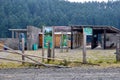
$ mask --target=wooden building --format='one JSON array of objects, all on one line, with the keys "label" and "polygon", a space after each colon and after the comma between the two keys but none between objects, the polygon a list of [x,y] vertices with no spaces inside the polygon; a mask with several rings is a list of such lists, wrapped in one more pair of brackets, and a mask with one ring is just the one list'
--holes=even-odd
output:
[{"label": "wooden building", "polygon": [[[95,48],[100,44],[103,49],[115,47],[115,40],[114,40],[115,38],[113,39],[109,38],[114,41],[110,41],[108,43],[107,37],[111,35],[115,36],[120,33],[120,30],[114,27],[110,26],[101,26],[85,25],[78,25],[76,26],[55,26],[54,40],[55,42],[54,44],[56,48],[60,48],[60,42],[62,34],[68,34],[69,38],[68,43],[70,48],[72,49],[82,47],[83,41],[83,29],[86,28],[92,28],[93,32],[92,31],[90,46],[91,44],[91,49],[94,49]],[[39,46],[42,47],[42,33],[40,33],[39,36]],[[101,38],[101,41],[99,41],[99,34]],[[113,46],[113,42],[114,42],[114,45]]]},{"label": "wooden building", "polygon": [[[71,37],[71,33],[70,32],[66,33],[59,32],[55,32],[54,37],[54,42],[55,40],[54,45],[56,48],[60,48],[60,43],[62,34],[67,34],[69,38]],[[39,36],[39,47],[42,47],[42,39],[43,41],[42,37],[42,33],[40,33]],[[68,40],[68,46],[71,47],[71,42],[72,41]]]},{"label": "wooden building", "polygon": [[[92,28],[92,35],[90,36],[91,38],[91,42],[89,44],[91,45],[91,49],[94,49],[95,48],[100,44],[103,49],[116,47],[116,45],[115,41],[117,40],[116,35],[119,34],[120,34],[120,30],[114,27],[110,26],[103,26],[87,25],[77,25],[73,26],[54,26],[54,32],[55,30],[54,37],[54,45],[56,48],[60,48],[60,46],[61,38],[62,34],[67,34],[68,36],[68,46],[72,49],[81,47],[82,49],[83,41],[83,29],[86,28]],[[30,50],[31,50],[33,45],[36,44],[40,47],[42,47],[43,38],[42,35],[42,29],[37,28],[32,26],[28,26],[27,29],[10,29],[8,30],[12,31],[12,39],[17,39],[20,32],[21,33],[25,33],[26,35],[27,49]],[[99,41],[99,36],[101,37],[101,41]],[[18,47],[18,46],[19,45],[15,46]],[[6,43],[9,44],[11,43]],[[18,42],[19,44],[19,41]]]},{"label": "wooden building", "polygon": [[[24,33],[25,39],[25,48],[28,50],[32,50],[34,45],[39,45],[39,32],[41,32],[41,29],[33,26],[27,26],[27,28],[25,29],[9,29],[12,33],[12,38],[7,39],[5,42],[7,46],[12,48],[15,49],[19,49],[19,44],[20,46],[19,42],[20,44],[20,38],[19,37],[21,33]],[[17,44],[15,45],[10,45],[12,44]]]},{"label": "wooden building", "polygon": [[[71,39],[71,27],[67,26],[56,26],[54,27],[55,31],[54,29],[55,33],[54,34],[54,39],[55,43],[54,41],[54,45],[56,48],[60,48],[60,42],[62,34],[64,34],[68,35],[68,38]],[[42,47],[42,39],[43,41],[42,36],[42,32],[40,32],[39,37],[39,47]],[[71,42],[72,41],[68,40],[68,46],[71,47]]]},{"label": "wooden building", "polygon": [[[83,34],[83,29],[86,28],[92,28],[93,31],[92,32],[91,38],[92,36],[91,43],[91,49],[93,49],[97,47],[99,43],[98,44],[98,40],[99,34],[102,38],[101,41],[102,41],[101,45],[103,46],[100,46],[104,49],[108,48],[112,48],[112,44],[114,43],[108,43],[110,44],[108,47],[106,43],[108,42],[107,38],[107,34],[114,34],[115,37],[117,34],[120,34],[120,30],[114,27],[110,26],[102,26],[88,25],[78,25],[76,26],[71,26],[71,49],[72,49],[78,46],[76,44],[74,47],[74,42],[75,38],[72,36],[74,36],[74,32],[79,32]],[[112,39],[112,40],[116,41],[118,39],[116,38]],[[108,36],[111,37],[113,36]],[[115,43],[114,44],[116,47]]]}]

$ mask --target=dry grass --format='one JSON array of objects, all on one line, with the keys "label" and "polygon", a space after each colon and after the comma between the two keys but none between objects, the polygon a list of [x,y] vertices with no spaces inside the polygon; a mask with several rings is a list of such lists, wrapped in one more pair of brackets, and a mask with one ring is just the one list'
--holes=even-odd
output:
[{"label": "dry grass", "polygon": [[[70,66],[80,66],[80,67],[84,66],[88,67],[86,66],[92,66],[107,67],[120,67],[120,65],[119,65],[120,63],[118,63],[117,64],[116,59],[115,56],[117,56],[113,53],[115,53],[115,50],[99,50],[101,49],[96,50],[92,50],[88,49],[87,52],[87,60],[88,64],[82,64],[82,49],[79,49],[69,50],[69,52],[61,52],[61,50],[60,49],[56,49],[55,52],[55,57],[59,59],[63,59],[63,61],[55,61],[54,64],[58,64]],[[8,67],[10,66],[13,67],[15,66],[16,69],[17,65],[19,67],[21,67],[21,62],[19,66],[18,63],[13,63],[15,62],[8,61],[0,60],[0,69],[2,65],[3,67],[3,64]],[[33,55],[38,56],[42,56],[42,50],[40,49],[41,50],[33,51],[25,51],[25,54]],[[13,59],[21,60],[21,56],[14,54],[9,54],[8,53],[5,57]],[[45,50],[45,57],[47,57],[47,50]],[[33,58],[36,60],[40,61],[43,59]],[[26,61],[31,61],[28,59],[26,59]],[[7,53],[0,53],[1,54],[5,54]],[[49,62],[52,63],[54,62]]]},{"label": "dry grass", "polygon": [[[98,50],[100,49],[96,50],[92,50],[88,49],[87,52],[87,62],[89,63],[83,66],[96,66],[107,67],[111,67],[115,66],[116,67],[120,67],[118,62],[117,64],[116,61],[116,55],[114,54],[115,52],[115,50]],[[75,50],[70,51],[72,50],[68,51],[70,52],[64,53],[66,52],[62,53],[57,53],[56,56],[57,58],[61,58],[67,60],[68,61],[70,66],[81,66],[82,65],[83,67],[82,60],[82,50],[81,49],[77,50],[79,49]]]}]

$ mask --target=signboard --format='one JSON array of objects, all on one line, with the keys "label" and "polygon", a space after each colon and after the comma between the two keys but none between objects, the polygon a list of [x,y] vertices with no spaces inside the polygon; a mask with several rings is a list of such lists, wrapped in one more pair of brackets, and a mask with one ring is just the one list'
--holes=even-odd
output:
[{"label": "signboard", "polygon": [[53,37],[52,39],[53,28],[51,27],[44,27],[44,48],[48,48],[48,43],[50,43],[50,48],[52,48],[53,44]]},{"label": "signboard", "polygon": [[93,30],[91,29],[93,28],[83,28],[84,33],[87,35],[92,35]]}]

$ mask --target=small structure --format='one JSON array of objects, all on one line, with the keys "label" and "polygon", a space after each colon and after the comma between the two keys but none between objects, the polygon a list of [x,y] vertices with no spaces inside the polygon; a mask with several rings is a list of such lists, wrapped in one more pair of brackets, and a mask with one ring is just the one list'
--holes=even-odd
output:
[{"label": "small structure", "polygon": [[[60,48],[60,41],[62,34],[68,34],[69,42],[69,44],[68,42],[70,48],[72,49],[82,47],[83,45],[83,29],[86,28],[92,28],[92,34],[91,36],[87,36],[91,38],[91,39],[87,44],[91,46],[91,49],[93,49],[97,47],[97,46],[101,46],[103,49],[110,48],[115,48],[116,46],[116,42],[117,38],[116,36],[120,31],[120,30],[114,27],[110,26],[101,26],[85,25],[77,25],[75,26],[54,26],[55,28],[55,35],[54,39],[55,43],[55,47]],[[42,47],[42,31],[39,35],[39,44],[40,42],[39,46]]]},{"label": "small structure", "polygon": [[[76,41],[74,41],[78,38],[73,35],[77,35],[75,33],[79,34],[78,33],[84,34],[83,33],[83,28],[92,28],[93,32],[92,33],[91,39],[92,37],[91,42],[91,48],[93,49],[97,47],[99,43],[98,38],[100,34],[100,37],[102,37],[101,42],[103,49],[110,48],[114,47],[112,46],[116,47],[115,42],[117,38],[116,37],[117,34],[120,33],[120,30],[114,27],[110,26],[101,26],[87,25],[79,25],[75,26],[71,26],[71,49],[76,48],[74,47],[78,47],[79,46],[75,44],[77,44],[78,40]],[[112,36],[111,35],[115,36],[114,37],[114,39],[111,39]],[[109,33],[109,39],[107,38],[108,36]],[[82,43],[81,40],[80,43]]]},{"label": "small structure", "polygon": [[[24,33],[25,37],[25,48],[28,50],[32,50],[35,44],[36,46],[39,45],[39,38],[38,40],[39,36],[39,32],[41,32],[41,29],[38,28],[33,26],[27,26],[27,28],[25,29],[9,29],[12,33],[12,38],[11,38],[6,41],[5,40],[4,44],[5,42],[7,46],[12,48],[15,49],[19,49],[19,39],[20,33]],[[14,47],[12,47],[10,46],[13,45],[13,43],[15,42],[11,42],[12,43],[11,45],[9,45],[11,43],[6,43],[8,42],[10,42],[10,41],[12,39],[14,41],[16,41],[17,45],[14,45]],[[5,38],[4,37],[4,39],[5,39]]]},{"label": "small structure", "polygon": [[[54,26],[55,31],[54,34],[54,42],[55,40],[54,44],[56,48],[60,48],[60,46],[61,38],[62,34],[67,34],[69,39],[68,46],[71,47],[71,40],[70,42],[71,36],[71,27],[67,26]],[[40,32],[39,35],[39,47],[42,47],[42,32]]]},{"label": "small structure", "polygon": [[27,33],[27,29],[10,29],[8,30],[12,32],[12,38],[19,38],[20,33],[28,34]]},{"label": "small structure", "polygon": [[[60,48],[60,43],[62,34],[67,34],[68,36],[68,44],[69,48],[74,49],[74,48],[78,48],[83,46],[83,29],[86,28],[92,28],[92,35],[88,37],[90,37],[90,39],[89,43],[86,43],[90,45],[91,45],[91,49],[93,49],[97,47],[100,44],[103,49],[110,48],[115,48],[116,46],[116,42],[117,38],[116,36],[119,32],[120,34],[120,30],[114,27],[110,26],[103,26],[87,25],[76,25],[74,26],[54,26],[55,31],[54,38],[54,42],[55,40],[54,44],[56,48]],[[12,33],[12,38],[0,38],[0,42],[1,41],[7,45],[7,46],[12,48],[15,49],[19,49],[19,35],[20,33],[24,33],[25,34],[26,44],[26,49],[31,50],[32,50],[34,45],[39,46],[37,47],[42,47],[42,30],[36,27],[32,26],[27,26],[27,28],[25,29],[9,29]],[[14,44],[16,45],[13,45]]]}]

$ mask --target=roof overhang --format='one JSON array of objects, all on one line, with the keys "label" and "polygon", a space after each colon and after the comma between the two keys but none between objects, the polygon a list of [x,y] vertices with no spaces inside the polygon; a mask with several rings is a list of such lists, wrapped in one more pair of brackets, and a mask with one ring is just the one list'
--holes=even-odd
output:
[{"label": "roof overhang", "polygon": [[75,26],[71,26],[72,31],[78,31],[83,32],[83,28],[92,28],[95,32],[100,33],[104,33],[104,31],[105,29],[107,33],[120,33],[120,29],[118,29],[112,26],[102,26],[96,25],[98,26],[92,25],[77,25]]},{"label": "roof overhang", "polygon": [[9,31],[20,32],[27,32],[27,29],[9,29]]}]

